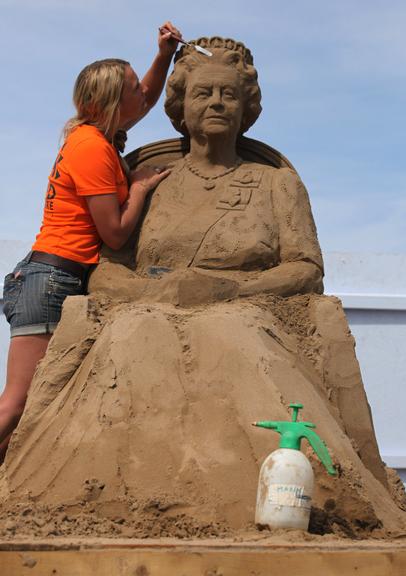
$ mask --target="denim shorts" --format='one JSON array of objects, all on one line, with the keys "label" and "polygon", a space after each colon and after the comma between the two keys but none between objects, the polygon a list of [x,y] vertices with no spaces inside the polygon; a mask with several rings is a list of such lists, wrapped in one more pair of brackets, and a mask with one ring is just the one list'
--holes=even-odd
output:
[{"label": "denim shorts", "polygon": [[16,336],[44,334],[53,333],[61,317],[63,302],[67,296],[85,294],[81,279],[55,266],[36,262],[30,262],[30,253],[22,261],[18,263],[13,272],[6,275],[4,280],[3,299],[3,312],[10,325],[10,331],[11,337]]}]

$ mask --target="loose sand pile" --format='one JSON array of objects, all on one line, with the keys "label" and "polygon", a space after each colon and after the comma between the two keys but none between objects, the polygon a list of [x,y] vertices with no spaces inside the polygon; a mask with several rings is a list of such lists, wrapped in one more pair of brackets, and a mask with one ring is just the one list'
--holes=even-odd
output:
[{"label": "loose sand pile", "polygon": [[405,532],[404,495],[393,473],[388,477],[378,452],[351,336],[338,299],[312,295],[282,299],[275,297],[220,303],[184,309],[168,304],[117,303],[96,296],[68,298],[61,322],[33,383],[25,413],[11,443],[5,465],[0,469],[1,537],[97,535],[123,537],[236,537],[256,531],[253,522],[259,466],[268,453],[277,448],[279,435],[252,427],[251,421],[265,419],[290,420],[288,405],[293,401],[304,403],[303,419],[317,423],[317,431],[326,442],[339,473],[336,478],[330,477],[304,442],[303,448],[315,468],[316,484],[310,528],[314,534],[330,533],[349,538],[396,537]]}]

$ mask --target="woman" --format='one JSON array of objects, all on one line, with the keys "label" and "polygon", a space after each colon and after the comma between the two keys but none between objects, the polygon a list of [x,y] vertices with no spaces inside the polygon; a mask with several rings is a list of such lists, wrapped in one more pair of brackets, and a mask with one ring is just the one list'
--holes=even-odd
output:
[{"label": "woman", "polygon": [[[307,193],[297,174],[292,170],[244,161],[237,156],[237,138],[255,122],[261,111],[261,95],[250,51],[242,44],[229,39],[216,38],[196,40],[213,53],[211,59],[189,48],[182,48],[175,60],[174,70],[168,81],[165,109],[175,128],[190,138],[190,152],[173,166],[171,174],[156,190],[141,230],[136,249],[136,276],[132,279],[122,270],[123,281],[118,282],[118,266],[109,270],[109,264],[102,264],[92,276],[90,286],[92,291],[103,290],[111,294],[124,289],[135,299],[148,297],[154,300],[194,303],[267,292],[283,296],[301,293],[322,292],[323,264]],[[157,272],[168,272],[157,281]],[[199,283],[199,291],[191,287]]]},{"label": "woman", "polygon": [[116,250],[124,244],[134,229],[142,209],[146,196],[170,172],[144,169],[127,174],[112,143],[119,131],[127,130],[147,114],[157,101],[163,88],[170,63],[178,42],[171,37],[173,32],[178,38],[181,33],[168,21],[160,30],[158,41],[159,51],[146,75],[140,81],[128,62],[117,59],[102,60],[85,67],[76,80],[73,97],[77,115],[66,123],[64,131],[64,143],[58,155],[50,175],[45,204],[43,223],[30,254],[4,280],[4,312],[11,328],[11,341],[9,350],[6,387],[0,399],[0,458],[5,451],[10,433],[16,426],[24,408],[28,389],[38,362],[44,355],[53,332],[60,318],[63,301],[68,295],[83,294],[86,288],[86,278],[90,267],[98,262],[101,241]]}]

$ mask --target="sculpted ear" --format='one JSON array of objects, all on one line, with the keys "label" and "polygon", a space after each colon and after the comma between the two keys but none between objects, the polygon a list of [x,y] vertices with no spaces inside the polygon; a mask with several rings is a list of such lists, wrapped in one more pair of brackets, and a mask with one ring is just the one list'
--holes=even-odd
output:
[{"label": "sculpted ear", "polygon": [[249,123],[248,115],[246,109],[246,104],[244,107],[244,111],[242,115],[240,127],[239,134],[242,134],[248,130],[250,126],[250,121]]},{"label": "sculpted ear", "polygon": [[186,124],[185,120],[183,119],[181,119],[179,124],[180,130],[183,135],[188,136],[189,134]]}]

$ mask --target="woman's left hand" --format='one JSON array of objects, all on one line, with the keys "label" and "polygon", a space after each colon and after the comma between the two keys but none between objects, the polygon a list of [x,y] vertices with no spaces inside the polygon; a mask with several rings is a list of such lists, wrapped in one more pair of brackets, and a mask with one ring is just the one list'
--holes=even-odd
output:
[{"label": "woman's left hand", "polygon": [[177,48],[178,42],[173,36],[173,35],[181,39],[182,34],[170,21],[166,21],[159,29],[159,33],[158,40],[159,51],[162,55],[169,56],[173,55]]}]

